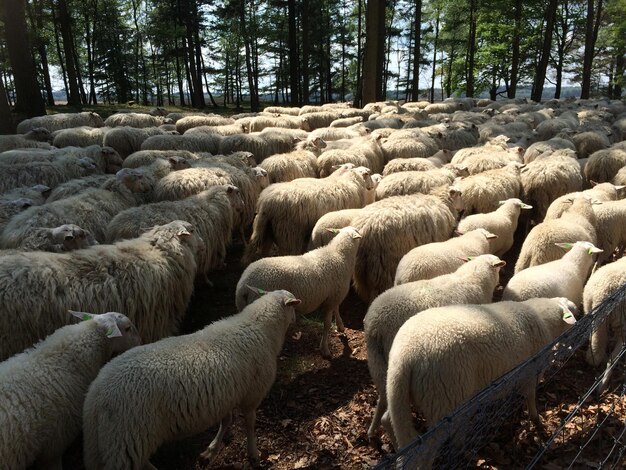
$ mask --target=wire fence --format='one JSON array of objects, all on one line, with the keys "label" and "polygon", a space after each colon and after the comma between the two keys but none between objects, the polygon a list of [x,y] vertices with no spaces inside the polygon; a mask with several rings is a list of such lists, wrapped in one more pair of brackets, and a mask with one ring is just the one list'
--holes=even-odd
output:
[{"label": "wire fence", "polygon": [[[434,462],[433,468],[453,469],[480,466],[486,463],[483,454],[484,447],[503,434],[509,433],[515,416],[519,416],[527,391],[536,386],[539,378],[538,397],[551,384],[560,381],[563,367],[588,340],[591,334],[626,298],[626,286],[622,286],[591,313],[583,317],[570,329],[535,355],[492,383],[430,430],[396,453],[387,455],[375,468],[380,469],[420,468],[424,462]],[[597,397],[603,381],[604,371],[594,380],[592,385],[582,394],[574,406],[562,405],[567,411],[549,437],[533,427],[538,443],[534,455],[517,451],[505,468],[533,468],[568,469],[590,468],[605,469],[626,467],[626,357],[626,345],[617,355],[611,365],[615,378],[621,374],[622,380],[615,390]],[[558,457],[559,465],[546,466],[553,456]],[[585,368],[584,373],[588,375],[592,368]]]}]

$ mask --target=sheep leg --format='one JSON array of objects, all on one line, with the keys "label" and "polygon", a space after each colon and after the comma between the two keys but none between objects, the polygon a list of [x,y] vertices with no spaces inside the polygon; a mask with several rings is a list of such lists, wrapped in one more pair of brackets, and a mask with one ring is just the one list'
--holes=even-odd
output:
[{"label": "sheep leg", "polygon": [[394,434],[389,412],[385,411],[382,416],[381,422],[386,433],[388,437],[392,443],[393,447],[397,452],[398,449],[398,443],[395,434]]},{"label": "sheep leg", "polygon": [[213,440],[209,445],[205,451],[200,454],[201,459],[209,463],[213,458],[214,459],[218,452],[221,445],[222,440],[224,436],[228,430],[232,422],[233,418],[232,411],[224,417],[220,423],[220,426],[217,434]]},{"label": "sheep leg", "polygon": [[387,403],[386,396],[383,391],[379,391],[379,395],[370,427],[368,429],[368,438],[371,444],[377,437],[377,431],[381,424],[381,420],[384,414],[387,410]]},{"label": "sheep leg", "polygon": [[253,409],[244,413],[245,426],[247,439],[247,450],[249,459],[253,466],[257,466],[260,462],[260,454],[257,447],[257,439],[255,430],[256,414],[256,409]]},{"label": "sheep leg", "polygon": [[324,326],[322,338],[320,345],[321,354],[324,358],[329,359],[331,358],[331,354],[329,349],[328,342],[329,336],[332,320],[334,313],[334,309],[328,309],[325,313],[324,322]]},{"label": "sheep leg", "polygon": [[346,331],[339,311],[339,306],[337,306],[334,312],[334,316],[337,329],[337,331],[342,332]]},{"label": "sheep leg", "polygon": [[604,372],[601,384],[598,389],[598,394],[600,394],[606,389],[609,380],[612,373],[612,369],[610,367],[614,362],[621,350],[624,345],[624,338],[620,335],[619,339],[617,340],[614,348],[607,363],[607,367]]},{"label": "sheep leg", "polygon": [[534,424],[539,434],[544,435],[545,433],[545,429],[537,410],[536,403],[536,383],[534,380],[533,383],[528,387],[527,391],[526,406],[527,404],[528,413],[530,418]]}]

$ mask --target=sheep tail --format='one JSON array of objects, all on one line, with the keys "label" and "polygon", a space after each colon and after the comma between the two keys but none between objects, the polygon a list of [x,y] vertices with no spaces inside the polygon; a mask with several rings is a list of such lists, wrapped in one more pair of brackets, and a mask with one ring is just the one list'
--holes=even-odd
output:
[{"label": "sheep tail", "polygon": [[401,449],[409,443],[418,434],[413,424],[413,416],[411,410],[410,387],[412,375],[411,371],[410,362],[403,360],[399,363],[394,364],[390,359],[390,367],[387,374],[387,392],[389,415],[394,434],[397,442],[397,450]]},{"label": "sheep tail", "polygon": [[241,261],[244,266],[249,264],[258,259],[268,254],[271,242],[268,232],[269,219],[260,211],[255,217],[253,223],[253,232],[250,241],[246,247],[244,254]]},{"label": "sheep tail", "polygon": [[605,320],[594,330],[592,334],[589,348],[587,352],[587,362],[593,366],[596,367],[605,362],[607,359],[606,353],[608,344],[608,323],[611,318],[605,318]]}]

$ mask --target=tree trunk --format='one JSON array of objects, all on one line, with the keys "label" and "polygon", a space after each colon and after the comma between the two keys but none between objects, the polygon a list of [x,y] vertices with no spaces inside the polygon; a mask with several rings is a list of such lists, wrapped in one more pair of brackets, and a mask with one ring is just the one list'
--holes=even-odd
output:
[{"label": "tree trunk", "polygon": [[[46,94],[46,101],[49,106],[55,106],[50,76],[48,57],[46,47],[46,42],[40,34],[36,34],[35,41],[41,64],[41,68]],[[32,5],[27,3],[27,14],[29,18],[31,29],[34,31],[44,31],[42,4],[34,1]]]},{"label": "tree trunk", "polygon": [[468,48],[468,63],[466,81],[466,97],[474,97],[475,65],[476,39],[477,14],[476,7],[476,0],[470,0],[470,8]]},{"label": "tree trunk", "polygon": [[[614,83],[613,88],[613,99],[621,99],[622,91],[624,76],[625,62],[625,58],[624,53],[618,53],[615,61]],[[621,50],[618,47],[618,52]]]},{"label": "tree trunk", "polygon": [[2,16],[4,21],[6,44],[10,61],[15,79],[16,99],[15,111],[31,117],[46,114],[45,105],[37,79],[36,70],[28,39],[25,14],[25,0],[3,0]]},{"label": "tree trunk", "polygon": [[66,0],[58,0],[58,20],[61,32],[67,75],[69,94],[67,98],[68,105],[80,106],[81,100],[78,82],[78,77],[74,59],[74,48],[72,42],[71,19],[67,7]]},{"label": "tree trunk", "polygon": [[515,98],[518,79],[520,58],[520,39],[521,31],[522,9],[522,0],[515,0],[514,25],[514,32],[512,40],[511,63],[510,84],[507,90],[507,97],[511,99]]},{"label": "tree trunk", "polygon": [[434,49],[433,54],[433,61],[431,81],[430,100],[431,103],[434,102],[435,85],[436,71],[436,58],[437,50],[439,35],[440,11],[441,10],[437,9],[437,13],[435,27],[435,33],[433,49]]},{"label": "tree trunk", "polygon": [[310,84],[309,69],[309,58],[310,54],[309,37],[310,30],[309,23],[309,0],[302,0],[301,27],[302,25],[302,61],[301,65],[302,77],[302,97],[301,104],[309,104],[309,88]]},{"label": "tree trunk", "polygon": [[358,18],[357,23],[357,62],[356,79],[357,79],[355,96],[353,100],[353,105],[357,107],[362,107],[362,76],[361,72],[362,56],[362,0],[358,0],[357,14]]},{"label": "tree trunk", "polygon": [[244,39],[245,55],[246,67],[250,97],[251,112],[258,112],[260,107],[258,93],[255,87],[254,72],[252,64],[250,37],[248,33],[246,33],[245,0],[240,0],[240,9],[239,13],[240,17],[240,26],[241,30],[244,34],[243,41]]},{"label": "tree trunk", "polygon": [[556,16],[556,12],[558,5],[558,0],[550,0],[547,12],[546,11],[547,19],[546,27],[541,54],[537,68],[533,85],[531,97],[532,101],[540,102],[542,96],[544,83],[546,75],[549,59]]},{"label": "tree trunk", "polygon": [[[414,33],[415,41],[413,53],[413,66],[412,95],[413,101],[419,101],[419,80],[420,68],[421,46],[421,33],[422,11],[422,0],[415,0],[415,31]],[[436,56],[436,44],[435,46],[434,57]],[[435,58],[433,64],[436,62]]]},{"label": "tree trunk", "polygon": [[12,117],[8,100],[8,99],[2,78],[0,75],[0,134],[12,134],[16,132],[16,127]]},{"label": "tree trunk", "polygon": [[287,4],[288,10],[288,47],[290,87],[290,102],[293,106],[297,106],[299,102],[298,83],[299,85],[298,68],[298,48],[297,39],[296,16],[296,4],[295,0],[288,0]]},{"label": "tree trunk", "polygon": [[384,55],[385,33],[385,0],[368,0],[366,14],[366,39],[362,78],[363,82],[363,94],[362,105],[372,102],[378,101],[383,99],[383,69]]}]

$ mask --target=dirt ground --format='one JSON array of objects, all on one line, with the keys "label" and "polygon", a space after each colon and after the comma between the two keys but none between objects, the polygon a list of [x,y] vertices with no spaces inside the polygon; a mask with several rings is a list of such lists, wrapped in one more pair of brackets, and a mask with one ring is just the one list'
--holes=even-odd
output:
[{"label": "dirt ground", "polygon": [[[345,334],[333,334],[330,343],[333,358],[330,362],[320,356],[318,346],[322,328],[321,318],[314,315],[299,319],[287,335],[284,348],[280,356],[278,377],[268,396],[262,403],[257,414],[258,447],[262,455],[261,469],[362,469],[376,465],[390,449],[389,441],[383,436],[381,448],[369,446],[366,433],[377,396],[367,368],[363,323],[366,307],[352,291],[341,307],[346,330]],[[624,425],[626,402],[615,393],[604,394],[602,402],[591,401],[584,406],[582,414],[566,428],[564,437],[558,439],[536,468],[555,470],[568,467],[581,446],[587,441],[596,423],[614,403],[615,413],[596,435],[593,442],[571,468],[600,468],[597,464],[607,454]],[[236,418],[231,434],[215,461],[208,466],[198,458],[216,433],[217,428],[161,447],[151,460],[159,470],[248,469],[243,419]],[[221,317],[235,312],[234,301],[235,286],[242,271],[239,261],[243,247],[236,245],[229,250],[226,269],[210,275],[214,287],[198,286],[182,328],[183,333],[192,332]],[[524,468],[541,446],[541,439],[521,408],[515,420],[500,430],[500,435],[479,453],[478,460],[471,462],[471,466],[486,469]],[[538,392],[538,408],[549,434],[555,429],[593,382],[594,373],[578,353],[555,378]],[[77,445],[70,453],[66,468],[81,468],[80,449]],[[512,274],[516,252],[504,258],[510,263],[502,271],[502,282],[508,280]],[[620,392],[623,370],[613,375],[611,389]]]}]

